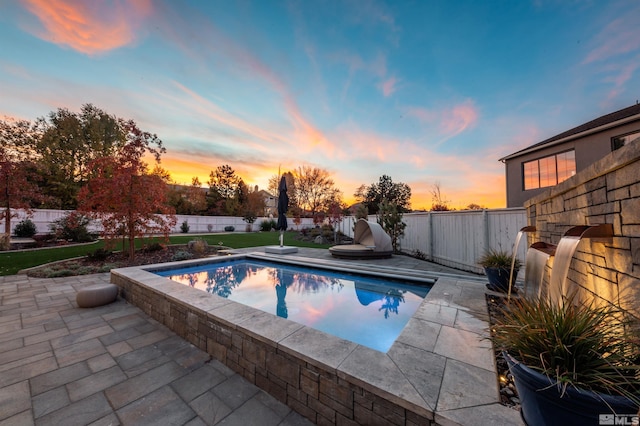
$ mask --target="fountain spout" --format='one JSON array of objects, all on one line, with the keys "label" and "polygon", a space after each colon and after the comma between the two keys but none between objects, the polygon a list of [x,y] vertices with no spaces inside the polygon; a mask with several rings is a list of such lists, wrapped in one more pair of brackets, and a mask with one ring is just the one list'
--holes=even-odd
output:
[{"label": "fountain spout", "polygon": [[564,234],[559,243],[555,252],[555,258],[551,274],[549,286],[549,300],[557,303],[561,303],[562,297],[568,295],[567,277],[571,261],[579,243],[583,239],[587,238],[592,239],[596,242],[605,242],[610,241],[613,236],[613,226],[610,224],[599,224],[601,225],[583,226],[576,226],[571,228]]}]

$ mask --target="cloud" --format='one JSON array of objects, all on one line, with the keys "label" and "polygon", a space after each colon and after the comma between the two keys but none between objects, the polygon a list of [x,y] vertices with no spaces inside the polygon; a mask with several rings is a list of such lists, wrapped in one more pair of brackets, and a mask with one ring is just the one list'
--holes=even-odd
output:
[{"label": "cloud", "polygon": [[613,57],[640,50],[640,32],[637,25],[636,18],[640,12],[640,8],[637,7],[635,12],[627,13],[623,16],[614,20],[607,24],[601,32],[594,37],[594,42],[595,46],[584,59],[583,64],[607,60]]},{"label": "cloud", "polygon": [[396,91],[396,85],[398,82],[396,78],[392,76],[383,82],[379,84],[378,88],[379,87],[385,97],[388,97]]},{"label": "cloud", "polygon": [[408,107],[404,108],[405,113],[410,117],[412,117],[425,124],[437,124],[440,133],[447,138],[457,135],[472,127],[477,123],[479,116],[478,110],[472,101],[469,100],[455,106],[438,110],[428,109],[420,107]]},{"label": "cloud", "polygon": [[135,33],[140,20],[151,13],[151,0],[124,0],[102,1],[94,0],[90,1],[78,0],[22,0],[25,7],[39,19],[44,28],[34,29],[34,35],[55,44],[68,46],[79,52],[90,55],[98,54],[130,44],[135,38]]}]

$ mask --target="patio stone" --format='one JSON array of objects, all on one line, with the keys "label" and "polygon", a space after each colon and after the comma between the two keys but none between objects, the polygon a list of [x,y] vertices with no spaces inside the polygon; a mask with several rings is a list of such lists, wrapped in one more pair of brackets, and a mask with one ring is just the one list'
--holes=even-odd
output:
[{"label": "patio stone", "polygon": [[15,368],[4,372],[0,375],[0,388],[9,385],[31,378],[56,369],[58,366],[54,357],[52,356],[23,365],[19,368]]},{"label": "patio stone", "polygon": [[438,401],[437,410],[442,411],[494,403],[498,397],[498,390],[497,383],[493,372],[469,365],[462,362],[449,359],[444,372],[442,387]]},{"label": "patio stone", "polygon": [[79,425],[88,424],[109,414],[112,410],[108,402],[103,393],[98,393],[66,406],[58,410],[36,419],[35,423],[39,426],[52,425],[50,426],[69,425]]},{"label": "patio stone", "polygon": [[222,419],[228,416],[233,410],[227,405],[215,394],[211,391],[208,391],[198,397],[189,403],[192,409],[197,413],[199,418],[204,424],[209,425],[217,424]]},{"label": "patio stone", "polygon": [[35,395],[42,393],[90,375],[91,372],[86,363],[78,363],[65,367],[56,369],[53,371],[37,376],[30,380],[32,394]]},{"label": "patio stone", "polygon": [[259,388],[252,384],[242,379],[242,377],[235,375],[223,382],[213,388],[213,393],[219,397],[222,401],[232,409],[238,408],[240,406],[250,398],[259,392]]},{"label": "patio stone", "polygon": [[54,350],[55,355],[58,363],[61,367],[73,364],[78,362],[83,361],[106,352],[106,350],[99,340],[95,338],[84,341],[67,346],[62,347]]},{"label": "patio stone", "polygon": [[33,406],[34,418],[38,418],[55,411],[69,404],[70,402],[68,394],[64,386],[61,386],[35,396],[33,398],[31,402]]},{"label": "patio stone", "polygon": [[12,416],[30,408],[31,405],[29,387],[28,381],[25,380],[3,388],[0,388],[0,420],[2,420]]},{"label": "patio stone", "polygon": [[434,352],[441,355],[483,368],[489,371],[493,371],[495,367],[495,361],[492,347],[490,342],[485,340],[481,340],[477,334],[467,331],[458,329],[451,327],[443,326],[437,340]]},{"label": "patio stone", "polygon": [[184,375],[184,369],[171,361],[144,373],[129,379],[106,390],[105,393],[114,408],[118,409],[171,382]]},{"label": "patio stone", "polygon": [[163,387],[130,404],[118,410],[117,414],[124,424],[142,426],[147,425],[151,426],[162,425],[181,425],[195,417],[196,413],[176,395],[174,391],[168,386]]},{"label": "patio stone", "polygon": [[118,366],[117,366],[92,374],[86,377],[70,383],[66,385],[68,392],[70,401],[76,401],[106,389],[114,385],[125,381],[127,377]]},{"label": "patio stone", "polygon": [[110,354],[102,354],[88,360],[87,359],[87,363],[92,373],[95,373],[114,366],[117,364]]},{"label": "patio stone", "polygon": [[187,375],[173,382],[171,385],[181,398],[188,402],[189,402],[209,390],[226,380],[228,378],[219,371],[207,364],[193,371]]}]

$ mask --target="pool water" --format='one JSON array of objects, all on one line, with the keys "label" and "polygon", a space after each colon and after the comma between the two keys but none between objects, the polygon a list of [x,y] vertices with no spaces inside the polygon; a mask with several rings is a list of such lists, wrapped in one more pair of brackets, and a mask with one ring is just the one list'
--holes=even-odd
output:
[{"label": "pool water", "polygon": [[201,290],[244,304],[383,352],[388,350],[428,293],[430,287],[413,285],[405,282],[353,274],[253,260],[233,260],[177,269],[156,271],[154,273]]}]

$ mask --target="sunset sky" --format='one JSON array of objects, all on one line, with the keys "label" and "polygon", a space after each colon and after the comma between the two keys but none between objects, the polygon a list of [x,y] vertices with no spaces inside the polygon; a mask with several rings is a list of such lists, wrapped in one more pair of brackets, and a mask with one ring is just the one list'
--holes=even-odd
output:
[{"label": "sunset sky", "polygon": [[32,120],[62,107],[78,112],[82,104],[91,103],[118,117],[135,119],[142,129],[158,134],[168,150],[161,163],[178,183],[189,183],[194,175],[206,183],[210,171],[227,163],[249,184],[266,188],[270,176],[305,165],[328,169],[348,203],[359,185],[375,183],[383,173],[413,188],[412,208],[430,208],[431,190],[437,182],[454,209],[474,203],[493,208],[505,206],[504,166],[497,159],[599,116],[632,105],[640,98],[640,2],[636,0],[394,1],[272,1],[50,0],[0,0],[0,115]]}]

